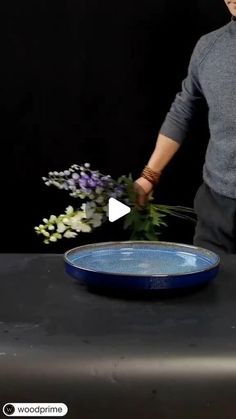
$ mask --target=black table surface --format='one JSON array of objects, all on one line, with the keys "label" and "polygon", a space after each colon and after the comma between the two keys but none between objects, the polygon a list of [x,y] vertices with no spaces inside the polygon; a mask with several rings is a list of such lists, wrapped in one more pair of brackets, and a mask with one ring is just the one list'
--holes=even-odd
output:
[{"label": "black table surface", "polygon": [[201,289],[173,294],[156,294],[151,296],[101,293],[89,290],[64,272],[63,255],[27,254],[0,254],[0,278],[1,282],[0,303],[0,400],[2,405],[8,402],[64,402],[68,407],[67,417],[78,419],[108,418],[143,419],[193,419],[198,418],[235,419],[236,415],[236,256],[230,255],[222,258],[219,273],[214,281]]}]

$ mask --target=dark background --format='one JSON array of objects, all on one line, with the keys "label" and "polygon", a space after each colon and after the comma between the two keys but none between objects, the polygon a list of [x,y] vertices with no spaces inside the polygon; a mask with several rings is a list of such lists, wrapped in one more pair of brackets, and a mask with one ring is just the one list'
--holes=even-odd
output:
[{"label": "dark background", "polygon": [[[46,246],[33,230],[43,217],[63,212],[65,207],[74,201],[64,192],[46,187],[40,178],[52,170],[64,170],[74,163],[90,162],[94,169],[116,176],[132,172],[134,178],[138,176],[154,147],[158,131],[165,115],[186,74],[189,58],[196,41],[201,35],[227,23],[230,18],[223,0],[168,1],[164,0],[108,0],[46,0],[7,0],[0,5],[1,35],[0,129],[1,143],[1,252],[61,252],[80,244],[96,241],[129,239],[122,229],[122,221],[107,225],[92,234],[82,235],[77,239]],[[196,190],[201,182],[204,153],[208,137],[206,117],[203,110],[201,120],[166,170],[156,193],[156,200],[161,203],[192,206]],[[191,243],[194,228],[192,224],[170,219],[168,229],[163,230],[161,239]]]}]

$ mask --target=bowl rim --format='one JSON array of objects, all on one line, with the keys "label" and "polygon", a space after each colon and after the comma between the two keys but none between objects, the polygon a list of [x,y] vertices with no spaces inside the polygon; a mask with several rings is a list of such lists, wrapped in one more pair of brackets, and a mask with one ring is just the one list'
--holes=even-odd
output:
[{"label": "bowl rim", "polygon": [[[98,274],[113,276],[118,276],[142,278],[158,278],[179,277],[186,276],[195,275],[208,272],[219,266],[221,260],[219,255],[212,251],[198,246],[172,242],[162,241],[146,241],[113,241],[96,243],[92,243],[75,247],[66,251],[64,254],[64,260],[66,264],[80,271],[88,272]],[[162,274],[146,274],[126,273],[120,272],[98,271],[94,269],[86,268],[77,266],[73,262],[68,259],[68,255],[73,252],[77,250],[81,251],[90,249],[107,247],[111,246],[113,247],[117,247],[125,245],[148,245],[155,246],[161,246],[166,247],[170,246],[180,248],[186,248],[186,250],[194,250],[207,255],[216,257],[216,262],[207,268],[200,269],[193,271],[180,273]]]}]

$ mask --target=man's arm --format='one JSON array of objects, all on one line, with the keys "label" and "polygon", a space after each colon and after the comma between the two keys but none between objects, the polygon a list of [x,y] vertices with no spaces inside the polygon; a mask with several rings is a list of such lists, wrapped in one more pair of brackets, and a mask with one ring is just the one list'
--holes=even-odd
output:
[{"label": "man's arm", "polygon": [[158,136],[155,148],[149,160],[148,165],[153,171],[157,172],[161,172],[166,166],[180,147],[180,143],[179,143],[172,139],[160,133]]},{"label": "man's arm", "polygon": [[[177,94],[165,119],[160,129],[155,148],[148,162],[147,166],[155,172],[162,172],[163,170],[175,154],[189,132],[193,122],[198,112],[198,109],[200,104],[204,98],[199,79],[198,68],[198,62],[202,60],[201,39],[195,47],[189,64],[187,77],[182,81],[182,90]],[[153,183],[148,180],[149,176],[141,176],[135,183],[138,205],[144,205],[150,192],[153,190]]]},{"label": "man's arm", "polygon": [[[180,143],[179,143],[168,137],[160,133],[158,136],[155,148],[148,162],[148,166],[155,172],[160,172],[164,169],[180,147]],[[142,206],[146,204],[145,203],[149,194],[153,188],[153,184],[143,177],[136,180],[135,185],[138,195],[138,205]]]}]

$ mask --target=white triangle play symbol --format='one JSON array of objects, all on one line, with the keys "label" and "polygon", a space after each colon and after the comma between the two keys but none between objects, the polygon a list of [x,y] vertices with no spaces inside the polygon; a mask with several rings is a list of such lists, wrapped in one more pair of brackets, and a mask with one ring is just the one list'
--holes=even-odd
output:
[{"label": "white triangle play symbol", "polygon": [[130,212],[131,210],[128,206],[113,198],[111,198],[109,199],[108,208],[108,217],[110,222],[113,222],[124,216]]}]

